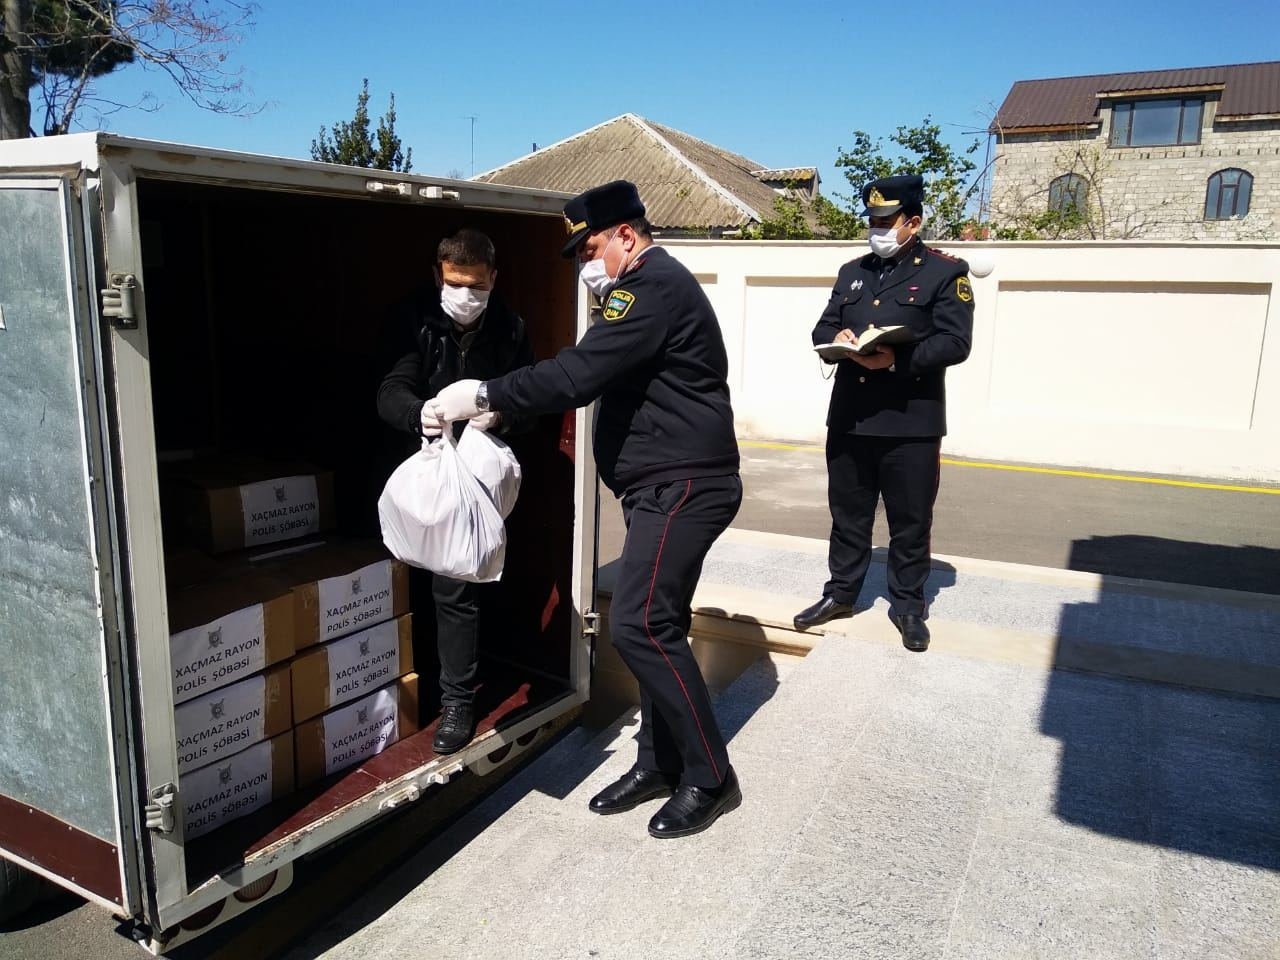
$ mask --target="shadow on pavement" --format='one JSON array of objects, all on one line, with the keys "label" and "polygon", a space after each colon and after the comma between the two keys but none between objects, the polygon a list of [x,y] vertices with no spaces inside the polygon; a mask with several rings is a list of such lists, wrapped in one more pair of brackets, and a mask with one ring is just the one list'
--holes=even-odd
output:
[{"label": "shadow on pavement", "polygon": [[[1280,683],[1266,680],[1280,675],[1280,606],[1205,601],[1104,588],[1093,603],[1066,604],[1062,609],[1054,666],[1041,709],[1040,730],[1062,742],[1053,812],[1063,820],[1110,837],[1265,868],[1280,869],[1280,766],[1275,759],[1280,740]],[[1232,548],[1152,538],[1128,538],[1140,542],[1141,553],[1161,553],[1166,561],[1214,565],[1224,583],[1237,583],[1227,572],[1241,569],[1280,570],[1280,551],[1250,547]],[[1091,669],[1076,640],[1086,636],[1099,655],[1136,668],[1132,676],[1156,676],[1170,682],[1144,683],[1072,671]],[[1094,538],[1074,544],[1071,568],[1086,569],[1117,538]],[[1247,697],[1203,688],[1235,675],[1268,695]],[[1135,572],[1147,579],[1164,574],[1148,565]]]},{"label": "shadow on pavement", "polygon": [[1072,541],[1067,569],[1131,578],[1178,583],[1186,583],[1241,591],[1280,594],[1280,550],[1257,546],[1234,546],[1191,542],[1144,535],[1112,535]]}]

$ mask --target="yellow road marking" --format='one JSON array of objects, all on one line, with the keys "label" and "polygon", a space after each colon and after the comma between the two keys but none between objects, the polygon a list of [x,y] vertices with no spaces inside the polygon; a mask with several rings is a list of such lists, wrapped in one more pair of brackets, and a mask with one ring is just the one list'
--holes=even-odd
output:
[{"label": "yellow road marking", "polygon": [[[1280,495],[1280,487],[1262,487],[1142,476],[1103,472],[1009,464],[999,464],[942,457],[941,461],[944,465],[1083,478],[1151,484],[1186,488],[1272,495]],[[740,440],[740,446],[751,448],[822,453],[823,447],[816,445],[794,444],[766,441]]]}]

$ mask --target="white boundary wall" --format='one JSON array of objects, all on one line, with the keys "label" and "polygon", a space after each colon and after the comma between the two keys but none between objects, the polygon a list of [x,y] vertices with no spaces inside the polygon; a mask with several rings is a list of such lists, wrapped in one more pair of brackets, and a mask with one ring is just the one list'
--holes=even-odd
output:
[{"label": "white boundary wall", "polygon": [[[1280,481],[1280,310],[1272,293],[1280,282],[1280,244],[1057,242],[940,245],[953,254],[995,264],[989,276],[973,279],[976,309],[973,351],[968,362],[948,372],[949,432],[943,451],[956,456],[1194,476]],[[731,387],[740,436],[806,441],[821,441],[830,387],[811,348],[810,331],[825,305],[839,265],[865,252],[865,245],[852,243],[662,240],[662,244],[697,275],[717,311],[729,354]]]}]

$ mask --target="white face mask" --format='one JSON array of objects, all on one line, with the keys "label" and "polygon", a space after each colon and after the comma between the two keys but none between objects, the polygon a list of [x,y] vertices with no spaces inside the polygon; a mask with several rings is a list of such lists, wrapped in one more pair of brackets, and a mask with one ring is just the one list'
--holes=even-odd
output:
[{"label": "white face mask", "polygon": [[582,281],[597,297],[604,298],[617,281],[617,278],[610,277],[603,257],[618,234],[614,232],[607,243],[601,256],[580,265],[579,275]]},{"label": "white face mask", "polygon": [[449,317],[462,326],[470,325],[486,308],[490,295],[490,291],[443,284],[441,290],[441,302],[443,310]]},{"label": "white face mask", "polygon": [[898,227],[888,227],[874,228],[868,230],[868,240],[871,250],[878,256],[884,259],[890,258],[900,251],[903,245],[896,240]]}]

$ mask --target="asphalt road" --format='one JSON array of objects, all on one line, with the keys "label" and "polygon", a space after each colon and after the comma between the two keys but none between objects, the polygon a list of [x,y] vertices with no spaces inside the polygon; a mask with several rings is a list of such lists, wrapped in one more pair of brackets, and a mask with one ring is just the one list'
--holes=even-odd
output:
[{"label": "asphalt road", "polygon": [[[1280,593],[1280,487],[1249,484],[1250,491],[1213,489],[1217,486],[1243,486],[1234,482],[1160,477],[1104,479],[1072,475],[1080,471],[1034,472],[1012,465],[943,460],[933,534],[934,553],[1255,592]],[[744,501],[734,527],[826,540],[830,533],[825,464],[821,447],[743,442]],[[624,533],[618,503],[605,491],[601,519],[601,562],[618,557]],[[889,538],[881,509],[878,513],[873,541],[886,546]]]},{"label": "asphalt road", "polygon": [[[937,553],[1268,593],[1280,593],[1280,497],[1279,488],[1254,485],[1252,491],[1213,489],[1214,480],[1200,481],[1206,486],[1180,486],[1148,481],[1173,478],[1104,479],[1075,476],[1067,472],[1030,472],[993,465],[965,465],[943,462],[932,548]],[[735,527],[823,539],[829,535],[825,467],[820,447],[743,443],[744,502]],[[0,928],[0,960],[136,960],[143,951],[116,934],[109,914],[69,896],[58,894],[18,922]],[[605,492],[601,515],[601,563],[617,558],[624,534],[618,503]],[[209,935],[207,948],[186,953],[194,959],[219,948],[217,932]],[[883,518],[877,517],[876,544],[889,542]]]}]

